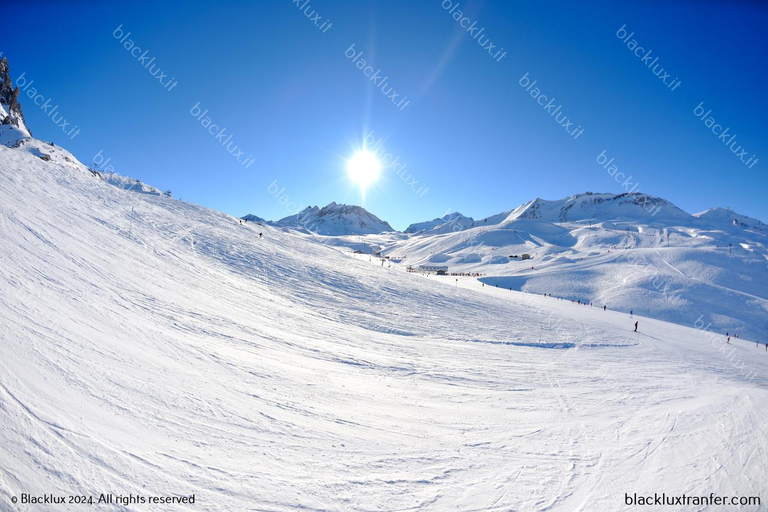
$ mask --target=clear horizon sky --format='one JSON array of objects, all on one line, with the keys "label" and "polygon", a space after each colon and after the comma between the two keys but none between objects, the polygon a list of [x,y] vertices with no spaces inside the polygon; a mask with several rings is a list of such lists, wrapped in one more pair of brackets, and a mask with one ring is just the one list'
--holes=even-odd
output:
[{"label": "clear horizon sky", "polygon": [[[0,50],[8,59],[13,80],[24,89],[20,97],[27,122],[36,138],[58,143],[88,165],[101,157],[119,173],[172,192],[174,196],[238,216],[250,213],[276,221],[301,208],[335,202],[362,205],[397,229],[454,211],[478,218],[509,210],[533,198],[556,199],[587,191],[620,193],[633,190],[663,197],[692,214],[719,205],[768,222],[768,159],[767,40],[768,5],[756,1],[555,3],[446,0],[377,2],[329,0],[113,2],[35,0],[4,5]],[[346,175],[346,162],[370,132],[399,164],[383,170],[381,179],[362,196]],[[31,87],[57,107],[70,124],[62,129],[24,93]],[[273,183],[292,204],[290,210],[275,197]],[[227,152],[226,144],[244,150],[239,158]],[[204,124],[207,116],[216,127],[212,135]],[[596,161],[605,150],[605,165]]]}]

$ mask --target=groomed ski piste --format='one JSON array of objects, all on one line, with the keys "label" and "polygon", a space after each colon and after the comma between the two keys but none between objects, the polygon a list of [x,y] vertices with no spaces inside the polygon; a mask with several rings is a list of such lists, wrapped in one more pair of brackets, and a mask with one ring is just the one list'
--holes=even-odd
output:
[{"label": "groomed ski piste", "polygon": [[[522,510],[657,510],[625,505],[625,493],[701,496],[764,496],[768,471],[768,351],[754,342],[690,327],[482,284],[476,279],[420,277],[323,243],[324,238],[251,223],[192,204],[112,186],[78,164],[62,160],[60,147],[38,150],[56,154],[49,162],[22,148],[0,149],[0,510],[84,510],[88,505],[60,505],[49,509],[12,503],[12,498],[28,494],[195,496],[195,505],[101,505],[98,510]],[[686,506],[674,510],[732,510],[738,507]]]}]

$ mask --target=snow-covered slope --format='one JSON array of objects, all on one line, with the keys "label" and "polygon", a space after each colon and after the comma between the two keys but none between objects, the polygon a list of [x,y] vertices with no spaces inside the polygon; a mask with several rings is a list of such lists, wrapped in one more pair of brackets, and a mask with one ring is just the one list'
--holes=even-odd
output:
[{"label": "snow-covered slope", "polygon": [[[724,337],[641,317],[639,335],[630,331],[637,317],[501,289],[460,277],[459,285],[398,271],[270,226],[242,225],[233,217],[182,202],[113,187],[88,172],[38,158],[24,150],[0,147],[0,461],[0,510],[18,510],[9,500],[20,493],[97,496],[103,492],[146,496],[195,495],[195,510],[619,510],[624,507],[624,492],[702,495],[761,495],[768,466],[768,352],[735,338],[725,354],[719,350]],[[179,510],[157,504],[152,510]]]},{"label": "snow-covered slope", "polygon": [[760,230],[768,233],[768,225],[761,221],[747,216],[741,215],[727,208],[712,208],[702,212],[693,215],[705,224],[713,228],[725,228],[731,225],[743,228]]},{"label": "snow-covered slope", "polygon": [[274,223],[276,226],[285,227],[308,231],[322,235],[360,235],[395,231],[389,224],[359,206],[339,204],[333,202],[322,208],[315,206],[308,207],[297,214],[282,219]]},{"label": "snow-covered slope", "polygon": [[93,175],[109,184],[123,189],[146,194],[162,196],[164,194],[160,189],[142,182],[140,180],[126,177],[116,173],[100,171],[99,170],[91,169],[90,171]]},{"label": "snow-covered slope", "polygon": [[[84,170],[39,158],[24,149],[0,147],[0,461],[0,510],[19,510],[10,500],[24,493],[96,496],[104,492],[145,496],[195,495],[194,510],[621,510],[625,492],[739,496],[764,494],[768,456],[768,351],[737,339],[722,353],[723,336],[640,317],[640,334],[631,333],[635,317],[488,286],[469,278],[450,283],[407,273],[310,241],[309,237],[269,226],[241,224],[233,217],[190,204],[113,187]],[[114,507],[109,510],[145,510],[149,506]],[[180,510],[174,506],[153,505],[151,510]],[[63,505],[55,510],[81,510],[83,506]]]},{"label": "snow-covered slope", "polygon": [[[689,326],[701,318],[719,332],[736,332],[758,339],[768,339],[768,231],[762,222],[725,209],[715,209],[693,216],[665,200],[640,194],[618,195],[587,193],[556,201],[533,200],[512,211],[479,221],[466,230],[421,231],[408,237],[370,236],[366,242],[381,248],[403,266],[430,264],[447,265],[452,273],[481,273],[484,283],[539,294],[548,293],[628,312],[633,311]],[[523,261],[522,254],[531,254],[532,259]]]}]

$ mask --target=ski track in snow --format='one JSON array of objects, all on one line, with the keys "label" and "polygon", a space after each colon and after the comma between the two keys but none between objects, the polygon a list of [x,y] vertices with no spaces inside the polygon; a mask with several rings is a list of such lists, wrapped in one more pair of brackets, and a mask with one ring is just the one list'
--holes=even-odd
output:
[{"label": "ski track in snow", "polygon": [[[768,408],[768,352],[744,340],[733,339],[730,359],[695,329],[641,317],[639,335],[627,315],[459,280],[459,286],[403,273],[269,226],[240,225],[232,217],[178,201],[117,189],[82,173],[0,147],[0,337],[0,510],[17,510],[9,498],[22,493],[196,495],[195,506],[152,506],[152,510],[584,510],[623,510],[624,493],[758,495],[766,489]],[[751,379],[731,361],[737,357],[754,371]],[[114,506],[106,510],[147,510],[143,506]]]}]

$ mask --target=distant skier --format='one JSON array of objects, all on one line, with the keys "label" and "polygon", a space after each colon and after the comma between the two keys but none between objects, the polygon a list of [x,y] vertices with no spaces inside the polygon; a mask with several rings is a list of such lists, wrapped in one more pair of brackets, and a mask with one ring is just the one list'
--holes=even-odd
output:
[{"label": "distant skier", "polygon": [[632,318],[633,314],[633,310],[630,310],[630,315]]},{"label": "distant skier", "polygon": [[259,238],[262,238],[263,235],[260,231],[259,236]]},{"label": "distant skier", "polygon": [[731,337],[729,336],[727,336],[727,343],[730,344],[730,341]]},{"label": "distant skier", "polygon": [[637,332],[638,328],[638,323],[640,322],[636,321],[634,325],[635,329],[634,327],[634,332]]},{"label": "distant skier", "polygon": [[604,305],[604,311],[608,310],[607,309],[607,305]]}]

